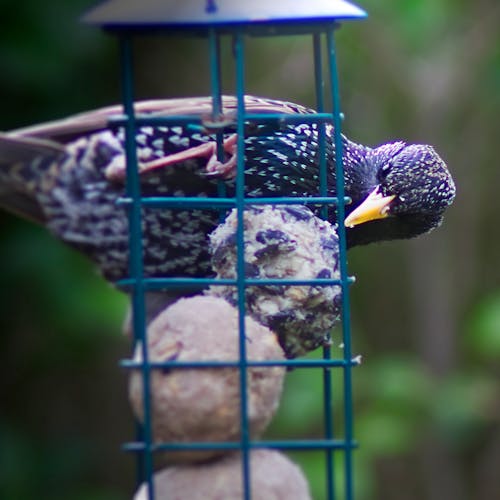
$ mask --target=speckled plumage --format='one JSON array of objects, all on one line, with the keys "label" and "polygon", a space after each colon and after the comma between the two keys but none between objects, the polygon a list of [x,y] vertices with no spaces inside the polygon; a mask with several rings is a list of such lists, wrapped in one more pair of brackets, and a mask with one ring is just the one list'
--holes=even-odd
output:
[{"label": "speckled plumage", "polygon": [[[107,279],[114,280],[127,276],[128,223],[125,209],[116,205],[116,200],[124,194],[124,134],[122,129],[107,130],[108,116],[121,112],[120,108],[114,107],[80,115],[61,121],[0,135],[0,205],[45,224],[57,237],[88,255],[96,264]],[[347,212],[359,205],[370,191],[379,184],[381,193],[396,195],[388,210],[389,217],[359,225],[347,231],[349,246],[387,239],[411,237],[431,230],[441,222],[445,208],[454,200],[455,188],[445,164],[430,146],[413,145],[397,142],[373,148],[358,145],[343,137],[345,184],[346,194],[354,200]],[[245,141],[245,176],[247,196],[312,196],[318,194],[318,130],[315,124],[282,124],[248,125],[248,135]],[[217,196],[217,179],[225,178],[229,196],[235,187],[231,172],[207,171],[210,153],[189,153],[214,143],[214,136],[210,131],[194,130],[179,126],[153,128],[147,126],[139,128],[136,138],[143,196]],[[144,267],[146,276],[203,276],[210,272],[206,235],[216,226],[219,216],[216,210],[175,210],[143,209]],[[140,113],[207,115],[211,109],[209,97],[146,102],[136,105]],[[312,111],[295,104],[247,96],[245,105],[250,112],[308,113]],[[332,125],[326,125],[329,194],[335,195],[335,157]],[[228,118],[227,135],[234,134],[235,98],[224,97],[224,114]],[[188,151],[188,156],[178,162],[173,155]],[[335,212],[330,208],[330,221],[335,222]],[[232,159],[229,142],[226,161]]]}]

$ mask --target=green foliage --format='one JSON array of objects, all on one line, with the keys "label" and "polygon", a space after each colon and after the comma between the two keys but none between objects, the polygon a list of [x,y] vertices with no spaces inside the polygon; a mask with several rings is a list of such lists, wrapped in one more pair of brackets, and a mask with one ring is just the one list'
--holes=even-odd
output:
[{"label": "green foliage", "polygon": [[462,449],[474,444],[491,425],[498,421],[498,412],[497,403],[500,386],[499,382],[481,373],[471,373],[463,372],[449,377],[439,388],[436,396],[431,402],[431,408],[433,412],[433,420],[437,422],[441,433],[448,441],[453,448]]},{"label": "green foliage", "polygon": [[0,271],[7,286],[0,288],[0,297],[3,307],[16,307],[16,303],[21,297],[24,305],[24,314],[5,318],[15,323],[4,327],[10,327],[36,318],[38,327],[52,331],[56,335],[64,334],[63,337],[79,344],[79,348],[94,344],[98,340],[91,335],[116,335],[118,330],[117,326],[123,318],[126,304],[125,296],[114,290],[97,275],[92,265],[80,255],[57,242],[43,228],[35,228],[26,223],[17,225],[15,229],[4,236],[0,250]]},{"label": "green foliage", "polygon": [[3,499],[30,500],[35,498],[40,499],[63,500],[68,498],[86,500],[117,500],[124,497],[119,495],[110,488],[96,488],[86,484],[81,471],[93,467],[92,461],[95,461],[95,452],[90,443],[73,439],[70,447],[66,441],[55,438],[35,441],[21,429],[10,426],[0,420],[0,439],[2,443],[0,450],[0,493]]},{"label": "green foliage", "polygon": [[357,436],[367,453],[375,455],[382,454],[400,454],[409,451],[419,438],[419,426],[426,416],[427,412],[428,399],[431,383],[424,366],[407,357],[381,357],[372,363],[368,362],[363,366],[364,370],[360,374],[362,379],[356,388],[358,394],[365,402],[364,409],[357,419],[356,424]]},{"label": "green foliage", "polygon": [[[269,434],[279,438],[294,436],[321,437],[323,432],[323,421],[322,417],[323,409],[323,371],[319,369],[303,368],[291,370],[286,376],[284,391],[277,416],[272,422],[269,429]],[[333,373],[333,381],[334,407],[340,409],[342,401],[341,379],[340,374]],[[322,356],[320,349],[307,355],[304,359],[318,359]],[[342,354],[334,349],[337,356]]]},{"label": "green foliage", "polygon": [[464,340],[467,350],[476,354],[483,360],[494,360],[500,358],[500,291],[497,291],[485,297],[476,305],[471,316],[468,321],[466,332]]},{"label": "green foliage", "polygon": [[12,128],[47,119],[60,117],[83,108],[95,106],[99,103],[117,99],[117,65],[113,41],[100,32],[78,22],[79,18],[87,8],[96,3],[91,0],[55,1],[44,3],[33,0],[2,5],[2,29],[0,33],[2,52],[0,59],[0,96],[2,100],[2,112],[0,116],[0,130]]}]

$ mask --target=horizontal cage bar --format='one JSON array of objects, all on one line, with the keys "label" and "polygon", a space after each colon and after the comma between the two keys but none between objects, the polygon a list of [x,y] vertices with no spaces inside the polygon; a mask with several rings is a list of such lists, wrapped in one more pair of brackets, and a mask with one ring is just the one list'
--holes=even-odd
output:
[{"label": "horizontal cage bar", "polygon": [[[193,124],[204,125],[209,129],[227,128],[229,123],[225,120],[217,121],[211,121],[207,116],[191,115],[186,115],[164,116],[153,114],[138,113],[134,115],[134,122],[136,126],[179,126]],[[329,113],[320,112],[322,113],[303,113],[298,114],[278,113],[244,113],[243,118],[244,122],[275,123],[289,124],[316,123],[333,123],[333,115]],[[110,127],[125,126],[129,121],[128,115],[116,115],[109,118],[108,122]],[[253,130],[249,129],[245,135],[259,135],[258,129]],[[236,122],[230,121],[231,126]]]},{"label": "horizontal cage bar", "polygon": [[[131,205],[137,203],[152,208],[162,208],[166,207],[177,208],[184,208],[188,207],[193,208],[236,208],[240,202],[235,198],[192,197],[142,197],[139,199],[123,196],[116,201],[117,205]],[[249,198],[245,198],[242,202],[244,206],[261,205],[330,205],[337,205],[339,201],[337,197],[319,196],[317,197],[277,197],[273,198],[269,197]],[[349,204],[352,202],[351,198],[345,196],[344,203]]]},{"label": "horizontal cage bar", "polygon": [[[127,359],[120,362],[120,366],[126,369],[140,369],[146,367],[157,369],[167,369],[171,368],[192,369],[229,368],[241,368],[243,364],[239,361],[162,361],[149,361],[146,362]],[[245,360],[244,367],[268,367],[283,366],[292,368],[340,368],[348,366],[355,366],[359,365],[359,361],[354,358],[349,361],[340,358],[336,359],[332,358],[326,359],[305,359],[267,360],[263,361]]]},{"label": "horizontal cage bar", "polygon": [[[201,288],[211,285],[220,286],[237,286],[239,280],[235,279],[201,278],[144,278],[140,280],[133,278],[128,278],[117,281],[116,285],[121,288],[133,288],[139,284],[146,290],[156,290],[166,288],[186,287]],[[329,279],[325,278],[303,279],[276,279],[264,278],[260,279],[254,278],[244,278],[244,282],[245,286],[331,286],[342,286],[344,282],[342,279]],[[346,283],[351,284],[355,282],[355,277],[352,276],[347,278]]]},{"label": "horizontal cage bar", "polygon": [[[351,449],[359,447],[357,441],[348,441],[340,439],[313,439],[307,440],[303,440],[290,440],[248,441],[249,448],[257,449],[262,448],[268,448],[292,450],[307,450],[311,451],[329,449]],[[122,448],[126,451],[133,452],[140,452],[148,449],[153,452],[166,451],[197,450],[236,450],[241,448],[241,444],[239,441],[227,442],[201,442],[179,443],[156,443],[147,448],[144,442],[136,441],[123,444]]]}]

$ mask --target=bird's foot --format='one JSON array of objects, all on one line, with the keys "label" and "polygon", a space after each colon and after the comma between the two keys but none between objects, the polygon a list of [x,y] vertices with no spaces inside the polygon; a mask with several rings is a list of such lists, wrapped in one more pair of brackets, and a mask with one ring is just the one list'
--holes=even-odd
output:
[{"label": "bird's foot", "polygon": [[[231,155],[227,162],[222,162],[217,159],[217,144],[213,141],[175,153],[150,161],[138,161],[139,175],[145,174],[157,169],[175,165],[194,158],[209,158],[206,167],[208,176],[226,179],[235,177],[236,171],[236,147],[237,135],[233,134],[223,142],[224,151]],[[120,155],[115,157],[111,163],[106,167],[105,174],[108,179],[112,181],[124,181],[126,174],[126,162],[125,155]]]},{"label": "bird's foot", "polygon": [[[215,143],[207,143],[180,152],[171,154],[151,161],[138,161],[138,167],[140,175],[150,172],[157,169],[174,165],[193,158],[202,157],[212,157],[215,146]],[[114,181],[123,181],[126,176],[126,160],[125,155],[120,155],[113,158],[112,162],[106,167],[105,174],[108,179]]]},{"label": "bird's foot", "polygon": [[215,177],[223,179],[230,179],[236,177],[237,155],[237,134],[233,134],[223,141],[223,150],[230,155],[229,161],[223,162],[219,161],[216,154],[216,145],[214,142],[214,149],[206,167],[207,177]]}]

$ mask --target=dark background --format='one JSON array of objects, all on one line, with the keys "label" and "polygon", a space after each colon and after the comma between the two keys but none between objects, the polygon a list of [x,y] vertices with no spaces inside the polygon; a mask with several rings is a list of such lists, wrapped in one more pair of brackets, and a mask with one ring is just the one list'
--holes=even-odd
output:
[{"label": "dark background", "polygon": [[[457,182],[458,196],[441,229],[417,240],[383,244],[352,250],[349,265],[358,282],[352,288],[354,354],[363,354],[363,365],[355,370],[355,434],[361,446],[354,456],[357,500],[491,500],[500,498],[500,393],[499,386],[500,332],[500,236],[498,228],[500,72],[499,5],[496,0],[468,2],[464,0],[363,0],[362,5],[371,16],[365,21],[344,24],[337,37],[345,133],[353,140],[372,145],[396,139],[433,144],[447,162]],[[120,444],[134,437],[133,423],[126,397],[126,377],[117,363],[130,352],[120,330],[126,305],[124,297],[97,276],[92,266],[82,257],[63,247],[42,229],[1,212],[0,221],[0,498],[19,499],[120,499],[132,496],[135,478],[133,457],[120,451]],[[120,100],[116,41],[77,20],[94,0],[25,0],[21,2],[2,2],[0,38],[0,129],[6,130],[113,103]],[[207,94],[207,59],[203,42],[149,37],[136,45],[137,91],[139,98]],[[248,92],[314,105],[310,41],[309,37],[249,40]],[[282,406],[269,436],[320,436],[322,408],[320,373],[298,369],[290,374]],[[322,456],[313,452],[293,456],[306,470],[316,499],[321,499],[324,491]],[[232,90],[229,70],[225,76],[226,90]],[[340,480],[343,471],[339,456],[336,470]]]}]

